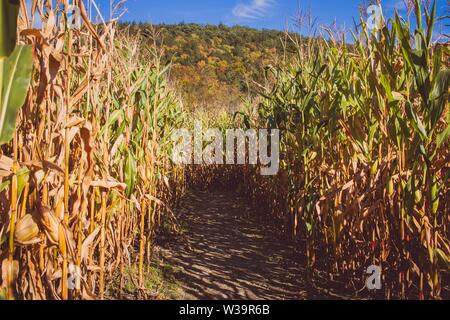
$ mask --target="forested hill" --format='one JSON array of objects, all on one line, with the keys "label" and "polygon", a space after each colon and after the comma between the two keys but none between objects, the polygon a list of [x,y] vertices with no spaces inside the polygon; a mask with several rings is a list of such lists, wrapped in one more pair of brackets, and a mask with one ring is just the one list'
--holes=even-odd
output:
[{"label": "forested hill", "polygon": [[[170,77],[178,85],[186,105],[192,108],[206,108],[210,109],[219,108],[234,109],[240,102],[240,97],[247,92],[247,86],[254,80],[260,82],[264,81],[264,67],[270,64],[274,64],[280,59],[284,52],[284,44],[288,43],[288,52],[293,52],[294,48],[289,41],[283,41],[286,37],[283,31],[265,30],[258,30],[240,26],[230,27],[219,25],[179,24],[175,25],[159,25],[154,27],[159,32],[158,43],[164,47],[164,63],[173,62]],[[133,24],[122,27],[129,27],[131,34],[139,31],[146,33],[153,29],[149,24]]]}]

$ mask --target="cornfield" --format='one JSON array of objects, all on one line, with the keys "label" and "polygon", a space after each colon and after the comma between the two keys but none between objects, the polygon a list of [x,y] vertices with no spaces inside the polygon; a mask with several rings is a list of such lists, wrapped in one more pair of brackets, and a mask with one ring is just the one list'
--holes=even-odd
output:
[{"label": "cornfield", "polygon": [[[145,278],[151,265],[155,237],[161,226],[168,226],[178,233],[177,217],[173,210],[189,186],[207,188],[214,185],[241,190],[248,198],[257,213],[269,214],[271,224],[280,226],[305,256],[305,278],[312,290],[320,290],[326,285],[348,298],[364,289],[357,286],[369,265],[382,265],[385,286],[377,298],[401,298],[438,299],[449,295],[450,265],[450,170],[449,47],[433,42],[433,31],[436,20],[436,3],[423,7],[415,0],[415,21],[404,21],[398,14],[375,33],[369,31],[364,21],[354,32],[352,45],[344,39],[338,40],[330,29],[327,39],[295,37],[287,33],[285,41],[293,41],[297,49],[296,55],[285,55],[284,63],[266,68],[267,83],[258,87],[260,96],[235,115],[199,114],[186,111],[167,75],[171,67],[161,64],[162,53],[155,40],[159,34],[148,32],[130,37],[126,28],[117,29],[117,18],[101,16],[93,2],[73,1],[81,11],[82,28],[73,28],[67,0],[34,0],[29,11],[25,0],[7,0],[0,3],[0,85],[0,254],[1,270],[0,299],[92,299],[121,298],[128,276],[137,289],[136,298],[157,298],[144,287]],[[281,170],[275,177],[263,177],[255,166],[176,166],[170,160],[172,145],[171,134],[174,129],[191,126],[194,119],[202,119],[205,127],[218,127],[224,131],[232,126],[281,129]],[[108,292],[107,282],[119,277],[117,292]],[[118,17],[123,0],[112,9]],[[74,286],[71,280],[74,273],[80,274]]]},{"label": "cornfield", "polygon": [[[173,220],[169,206],[184,192],[183,169],[173,167],[167,158],[171,148],[169,132],[183,121],[181,104],[171,92],[165,79],[166,69],[159,62],[159,50],[152,45],[142,47],[141,42],[152,43],[149,39],[131,38],[124,33],[116,34],[115,20],[105,21],[103,16],[95,26],[90,20],[95,8],[86,8],[83,1],[76,1],[84,23],[81,29],[69,28],[68,1],[33,1],[30,14],[23,0],[17,6],[14,1],[2,1],[2,9],[20,10],[17,31],[23,50],[29,51],[29,57],[21,64],[33,71],[30,88],[23,107],[18,113],[16,129],[14,130],[15,115],[8,105],[7,113],[13,142],[2,145],[0,157],[0,255],[2,275],[1,297],[11,299],[82,299],[105,298],[105,284],[115,270],[120,270],[120,289],[116,296],[120,297],[125,266],[137,265],[135,284],[143,298],[147,296],[142,284],[151,253],[153,233],[159,223]],[[75,289],[70,287],[70,276],[80,272],[80,280]],[[16,36],[16,27],[7,30],[7,37]],[[40,20],[43,28],[33,28],[33,22]]]},{"label": "cornfield", "polygon": [[450,257],[449,227],[450,217],[450,154],[449,150],[450,118],[448,99],[450,75],[448,46],[433,43],[433,30],[436,20],[436,1],[432,6],[423,8],[416,0],[415,7],[416,22],[405,21],[398,15],[384,23],[384,27],[376,33],[369,32],[362,18],[362,28],[359,33],[353,33],[354,45],[349,45],[345,39],[338,41],[332,31],[327,29],[330,41],[293,39],[298,49],[296,58],[288,61],[283,66],[269,66],[266,71],[275,83],[261,90],[264,101],[258,105],[257,115],[246,114],[256,126],[280,129],[282,133],[282,170],[276,178],[263,178],[251,169],[245,172],[247,192],[255,207],[269,208],[272,215],[294,239],[306,255],[306,277],[310,285],[318,290],[326,283],[336,291],[352,293],[363,291],[364,287],[356,287],[354,279],[362,279],[369,265],[382,265],[385,286],[381,298],[438,298],[444,293],[442,284],[446,284],[445,293],[448,297]]}]

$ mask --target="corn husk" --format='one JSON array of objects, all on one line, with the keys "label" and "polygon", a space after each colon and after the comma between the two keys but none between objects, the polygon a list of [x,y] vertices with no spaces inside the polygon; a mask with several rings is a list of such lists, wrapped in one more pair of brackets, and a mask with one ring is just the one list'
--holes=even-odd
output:
[{"label": "corn husk", "polygon": [[38,225],[31,214],[26,214],[21,220],[17,222],[15,229],[14,238],[16,243],[20,245],[29,245],[39,243],[41,240],[39,236],[40,231]]}]

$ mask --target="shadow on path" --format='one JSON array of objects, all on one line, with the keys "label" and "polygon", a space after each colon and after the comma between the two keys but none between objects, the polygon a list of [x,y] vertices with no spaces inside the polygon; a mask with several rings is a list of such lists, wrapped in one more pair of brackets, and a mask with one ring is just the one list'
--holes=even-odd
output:
[{"label": "shadow on path", "polygon": [[188,242],[167,243],[161,252],[164,261],[183,270],[175,275],[181,285],[185,299],[254,299],[261,300],[270,299],[291,300],[308,298],[303,281],[303,269],[295,259],[293,246],[284,240],[272,230],[250,218],[249,211],[245,204],[245,200],[232,193],[213,191],[204,192],[196,191],[186,196],[183,200],[179,214],[179,218],[186,227],[185,235]]}]

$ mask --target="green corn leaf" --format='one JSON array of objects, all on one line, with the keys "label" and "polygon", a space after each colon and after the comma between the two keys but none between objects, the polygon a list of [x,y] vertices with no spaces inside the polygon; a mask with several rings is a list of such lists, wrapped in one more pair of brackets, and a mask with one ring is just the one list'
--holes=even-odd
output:
[{"label": "green corn leaf", "polygon": [[126,192],[126,193],[129,198],[133,194],[136,182],[136,176],[137,172],[136,165],[136,161],[131,151],[129,151],[125,166],[125,184],[127,185]]},{"label": "green corn leaf", "polygon": [[406,110],[409,118],[414,129],[415,129],[416,133],[418,133],[422,141],[424,141],[428,139],[428,134],[421,120],[417,115],[413,109],[413,107],[412,103],[408,102]]},{"label": "green corn leaf", "polygon": [[440,150],[439,149],[442,145],[442,144],[446,142],[450,136],[450,124],[449,124],[444,131],[440,133],[437,135],[436,146],[436,150]]},{"label": "green corn leaf", "polygon": [[3,192],[10,184],[11,183],[10,180],[7,180],[1,183],[0,184],[0,192]]},{"label": "green corn leaf", "polygon": [[404,57],[407,64],[410,68],[413,68],[413,63],[411,57],[411,53],[412,49],[409,41],[410,37],[409,33],[409,29],[405,28],[404,27],[398,14],[397,12],[393,23],[398,35],[401,42],[401,49]]},{"label": "green corn leaf", "polygon": [[417,27],[419,31],[423,30],[422,17],[421,4],[419,0],[415,0],[415,12]]},{"label": "green corn leaf", "polygon": [[9,57],[2,60],[3,67],[2,80],[2,92],[0,108],[0,145],[10,141],[15,128],[16,117],[18,110],[22,107],[25,102],[29,85],[30,85],[32,69],[32,50],[30,46],[17,46]]},{"label": "green corn leaf", "polygon": [[[2,288],[0,291],[0,301],[5,300],[7,300],[7,288]],[[2,244],[3,243],[1,239],[0,240],[0,244]],[[6,242],[6,237],[5,240]]]},{"label": "green corn leaf", "polygon": [[13,51],[16,44],[17,26],[17,21],[19,10],[19,0],[2,0],[0,4],[0,57],[8,57]]},{"label": "green corn leaf", "polygon": [[306,222],[306,224],[305,222],[306,228],[308,232],[308,234],[312,234],[311,233],[313,229],[313,223]]},{"label": "green corn leaf", "polygon": [[30,171],[27,167],[21,167],[17,172],[17,194],[18,198],[20,198],[25,188],[25,186],[29,179],[29,175]]},{"label": "green corn leaf", "polygon": [[114,125],[115,125],[115,123],[119,121],[122,116],[124,115],[124,111],[121,109],[117,110],[116,110],[111,113],[108,119],[108,123],[104,125],[101,129],[99,133],[100,136],[103,136],[106,130],[107,130]]},{"label": "green corn leaf", "polygon": [[450,69],[440,70],[439,72],[434,80],[433,84],[433,88],[430,94],[429,99],[429,103],[431,107],[431,123],[433,129],[441,117],[444,110],[447,99],[447,93],[449,88],[450,80]]},{"label": "green corn leaf", "polygon": [[450,257],[447,256],[441,249],[437,248],[436,247],[435,252],[436,256],[439,262],[449,270],[450,270]]},{"label": "green corn leaf", "polygon": [[437,75],[441,70],[442,63],[443,59],[444,49],[443,47],[438,47],[440,48],[436,48],[436,49],[433,60],[433,64],[432,79],[436,79]]},{"label": "green corn leaf", "polygon": [[434,0],[433,3],[431,12],[431,16],[428,16],[427,19],[427,29],[428,27],[427,34],[427,44],[430,44],[432,40],[432,36],[434,25],[436,18],[436,0]]},{"label": "green corn leaf", "polygon": [[431,193],[432,211],[433,214],[436,214],[438,210],[439,206],[439,191],[438,184],[435,177],[432,178],[432,179],[430,191]]}]

